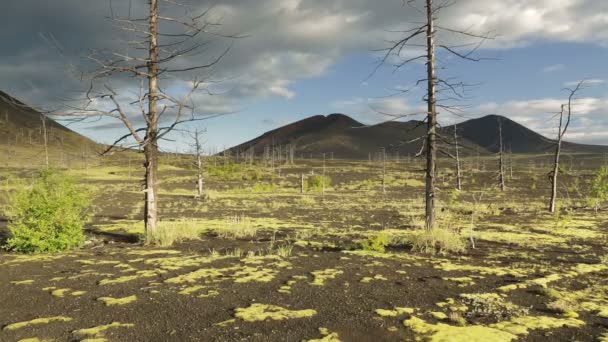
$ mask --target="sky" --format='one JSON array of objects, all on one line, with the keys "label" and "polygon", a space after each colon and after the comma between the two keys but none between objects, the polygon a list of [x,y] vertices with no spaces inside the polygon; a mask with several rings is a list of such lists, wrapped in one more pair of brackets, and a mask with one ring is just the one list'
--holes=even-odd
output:
[{"label": "sky", "polygon": [[[164,15],[181,18],[207,11],[204,19],[212,23],[208,33],[198,39],[206,44],[202,51],[182,57],[174,63],[181,66],[206,64],[228,51],[212,68],[162,77],[160,86],[176,98],[185,98],[194,106],[197,117],[210,119],[183,125],[182,130],[205,129],[208,149],[219,150],[244,142],[279,126],[317,114],[343,113],[368,124],[391,120],[394,116],[424,111],[424,83],[416,88],[416,82],[425,77],[425,63],[415,62],[398,69],[392,66],[400,60],[418,56],[420,47],[410,46],[378,68],[384,49],[405,35],[403,31],[421,25],[421,2],[408,6],[401,0],[215,0],[213,4],[195,0],[185,0],[180,8],[162,0],[160,9]],[[444,110],[439,112],[439,122],[444,125],[490,114],[504,115],[548,137],[554,137],[557,130],[556,114],[569,95],[566,89],[585,79],[585,87],[577,93],[573,109],[573,122],[565,139],[576,142],[608,145],[608,66],[608,0],[460,0],[437,13],[437,26],[487,36],[473,55],[479,62],[463,60],[442,49],[438,51],[438,78],[468,84],[464,97],[455,102],[445,91],[439,96],[460,109],[455,115]],[[119,29],[112,17],[145,15],[146,0],[5,0],[0,15],[0,89],[34,107],[65,112],[82,103],[90,83],[87,77],[95,67],[89,56],[110,50],[124,56],[136,56],[139,52],[125,43],[136,38],[131,32]],[[95,84],[97,88],[107,84],[115,90],[134,124],[141,126],[143,122],[136,106],[130,105],[137,97],[141,83],[133,77],[114,77]],[[110,143],[127,132],[122,123],[112,118],[69,125],[73,129],[100,142]],[[464,53],[481,40],[439,29],[438,43]],[[188,150],[189,136],[179,131],[161,144],[165,151]],[[188,90],[194,78],[202,80],[200,90],[188,97]],[[110,104],[99,100],[91,105],[107,110]],[[178,28],[167,24],[160,28],[172,34]],[[402,120],[421,119],[419,115],[405,116]]]}]

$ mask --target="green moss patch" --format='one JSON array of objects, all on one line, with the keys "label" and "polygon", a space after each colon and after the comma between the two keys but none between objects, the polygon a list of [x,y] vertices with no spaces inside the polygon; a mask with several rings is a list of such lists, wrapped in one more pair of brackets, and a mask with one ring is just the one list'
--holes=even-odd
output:
[{"label": "green moss patch", "polygon": [[235,309],[235,317],[250,322],[264,321],[268,319],[273,320],[281,320],[290,319],[312,317],[318,313],[313,309],[297,310],[290,310],[278,306],[256,303],[246,308],[239,308]]},{"label": "green moss patch", "polygon": [[120,298],[104,297],[97,298],[97,301],[99,301],[103,303],[107,306],[114,306],[125,305],[136,301],[137,299],[137,295],[133,295],[131,296],[124,297]]},{"label": "green moss patch", "polygon": [[39,318],[28,321],[26,321],[10,324],[1,329],[7,331],[17,330],[28,326],[46,324],[54,322],[68,322],[72,320],[72,318],[63,316],[55,316],[53,317]]},{"label": "green moss patch", "polygon": [[134,324],[128,323],[112,322],[111,324],[103,325],[84,329],[80,329],[72,332],[74,335],[80,338],[88,338],[90,337],[99,338],[103,337],[105,332],[110,329],[119,328],[125,328],[134,327]]}]

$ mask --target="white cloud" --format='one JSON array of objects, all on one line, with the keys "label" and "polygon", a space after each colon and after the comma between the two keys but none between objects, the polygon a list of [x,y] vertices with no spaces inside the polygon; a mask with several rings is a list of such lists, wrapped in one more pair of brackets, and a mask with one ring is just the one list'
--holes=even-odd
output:
[{"label": "white cloud", "polygon": [[597,85],[603,84],[606,83],[606,80],[600,79],[586,79],[582,80],[572,81],[564,83],[564,86],[568,87],[572,87],[577,85],[582,82],[584,86]]},{"label": "white cloud", "polygon": [[564,70],[565,68],[566,67],[562,64],[553,64],[555,65],[550,65],[543,68],[542,71],[542,72],[546,73],[550,73]]},{"label": "white cloud", "polygon": [[[479,105],[476,109],[480,116],[487,114],[497,114],[505,116],[549,138],[554,138],[557,133],[558,115],[562,104],[567,102],[566,98],[559,99],[555,98],[540,98],[542,99],[519,100],[510,101],[503,103],[487,103]],[[608,120],[605,116],[604,109],[608,107],[608,98],[585,97],[574,100],[573,105],[572,121],[565,140],[582,143],[605,143],[608,136],[605,128],[608,124]]]}]

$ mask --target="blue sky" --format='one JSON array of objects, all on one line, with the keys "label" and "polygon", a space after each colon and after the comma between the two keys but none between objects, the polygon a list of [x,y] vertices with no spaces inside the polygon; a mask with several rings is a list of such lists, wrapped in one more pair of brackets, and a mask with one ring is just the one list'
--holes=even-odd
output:
[{"label": "blue sky", "polygon": [[[212,19],[221,19],[221,32],[247,34],[248,38],[238,39],[226,57],[206,75],[182,74],[162,81],[162,86],[179,98],[195,76],[215,81],[204,86],[218,95],[207,96],[204,91],[190,98],[201,116],[232,113],[196,124],[207,129],[208,148],[222,149],[245,141],[277,127],[312,115],[342,112],[367,124],[387,120],[380,112],[403,114],[423,110],[422,87],[406,95],[386,97],[399,87],[408,87],[424,76],[424,64],[411,64],[396,72],[385,66],[368,79],[380,55],[372,51],[386,46],[400,35],[390,31],[408,29],[421,20],[417,11],[402,5],[402,0],[261,0],[246,2],[235,0],[218,0],[210,13]],[[491,58],[480,62],[462,61],[439,54],[439,76],[478,85],[467,92],[466,109],[459,118],[443,112],[439,122],[446,124],[492,113],[505,115],[549,137],[555,134],[554,114],[568,95],[562,89],[579,80],[588,79],[587,87],[579,93],[575,108],[575,119],[566,139],[584,143],[608,144],[608,121],[605,110],[608,106],[608,14],[608,2],[601,0],[485,0],[461,0],[438,15],[438,25],[496,36],[484,44],[475,56]],[[2,46],[0,50],[0,88],[31,105],[42,108],[60,108],[69,99],[83,99],[87,83],[80,80],[80,72],[87,67],[86,55],[93,49],[103,49],[131,53],[124,43],[130,36],[113,28],[106,18],[109,13],[108,2],[88,0],[56,0],[41,8],[38,0],[8,1],[7,8],[0,15]],[[97,140],[108,143],[126,132],[119,121],[104,120],[71,127]],[[210,38],[211,48],[200,55],[185,58],[179,63],[196,63],[212,59],[228,45],[226,40]],[[130,94],[137,91],[139,84],[123,78],[109,81],[125,103],[131,102]],[[456,45],[472,42],[465,38],[439,32],[439,43]],[[175,141],[162,143],[165,150],[187,149],[187,138],[174,134]],[[146,0],[133,0],[133,13],[146,11]],[[201,1],[185,0],[192,12],[206,8]],[[135,108],[128,108],[135,124],[142,124]],[[113,1],[114,12],[125,12],[124,3]],[[402,57],[417,55],[417,48],[407,48]],[[99,108],[108,108],[108,104],[99,102]]]},{"label": "blue sky", "polygon": [[[256,137],[266,131],[316,114],[345,113],[365,124],[391,119],[374,111],[382,106],[374,103],[386,99],[406,102],[412,106],[423,106],[420,91],[407,96],[401,95],[390,96],[399,85],[410,84],[420,78],[424,70],[424,65],[414,65],[394,73],[392,67],[387,67],[368,78],[378,60],[369,51],[348,55],[332,66],[323,75],[297,80],[289,88],[296,94],[291,98],[272,98],[249,102],[237,113],[213,119],[200,126],[208,128],[209,142],[219,147],[231,146]],[[608,49],[591,43],[555,42],[540,42],[527,46],[504,50],[481,50],[479,55],[495,58],[478,62],[456,61],[441,74],[453,76],[475,85],[467,94],[471,97],[462,103],[474,107],[462,114],[472,118],[491,113],[517,117],[518,113],[512,106],[506,105],[511,101],[532,101],[540,99],[564,98],[568,94],[563,88],[572,87],[571,83],[583,79],[589,80],[589,84],[580,96],[608,98],[608,86],[598,80],[608,80],[608,69],[604,66],[608,57]],[[533,128],[549,135],[553,127],[540,126],[551,118],[558,107],[538,110],[529,114]],[[467,120],[444,112],[441,120],[445,123]],[[579,137],[575,141],[608,144],[606,139],[586,139]],[[478,106],[490,103],[504,104],[494,109],[485,109]],[[363,98],[367,100],[351,106],[340,103]],[[600,110],[600,115],[605,115],[608,111]],[[575,115],[574,124],[579,119]]]}]

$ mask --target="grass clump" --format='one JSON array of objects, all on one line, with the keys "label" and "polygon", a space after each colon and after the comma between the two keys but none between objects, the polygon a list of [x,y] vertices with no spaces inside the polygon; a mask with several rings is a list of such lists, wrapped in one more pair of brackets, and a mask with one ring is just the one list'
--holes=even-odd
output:
[{"label": "grass clump", "polygon": [[193,222],[187,221],[162,221],[158,224],[156,233],[149,233],[147,238],[146,243],[163,247],[174,245],[172,244],[190,240],[194,240],[199,239],[201,233],[199,228]]},{"label": "grass clump", "polygon": [[225,225],[217,229],[217,234],[223,238],[239,239],[237,238],[252,238],[256,236],[257,232],[257,228],[252,224],[251,220],[244,215],[240,216],[236,215],[230,217],[226,219]]},{"label": "grass clump", "polygon": [[390,244],[391,240],[390,236],[385,233],[381,232],[367,239],[368,240],[363,240],[361,244],[363,250],[367,251],[371,251],[383,253],[385,252],[387,246]]},{"label": "grass clump", "polygon": [[10,203],[7,214],[10,223],[8,227],[12,235],[7,244],[8,248],[15,251],[26,253],[62,251],[81,246],[84,242],[84,227],[90,218],[90,197],[88,193],[76,185],[73,179],[67,177],[54,170],[44,170],[39,172],[31,186],[23,184],[10,197]]},{"label": "grass clump", "polygon": [[280,320],[311,317],[317,314],[316,310],[311,309],[299,310],[289,310],[278,306],[256,303],[246,308],[239,308],[235,309],[235,317],[249,322],[264,321],[268,319],[275,320]]},{"label": "grass clump", "polygon": [[454,230],[442,228],[436,228],[431,230],[425,230],[419,234],[412,236],[412,244],[414,250],[424,253],[433,254],[437,253],[441,254],[450,253],[460,253],[465,251],[467,243],[464,237]]},{"label": "grass clump", "polygon": [[309,191],[313,191],[320,192],[324,189],[327,190],[331,185],[332,180],[331,177],[327,176],[319,175],[313,175],[308,178],[308,180],[305,180],[304,187]]}]

